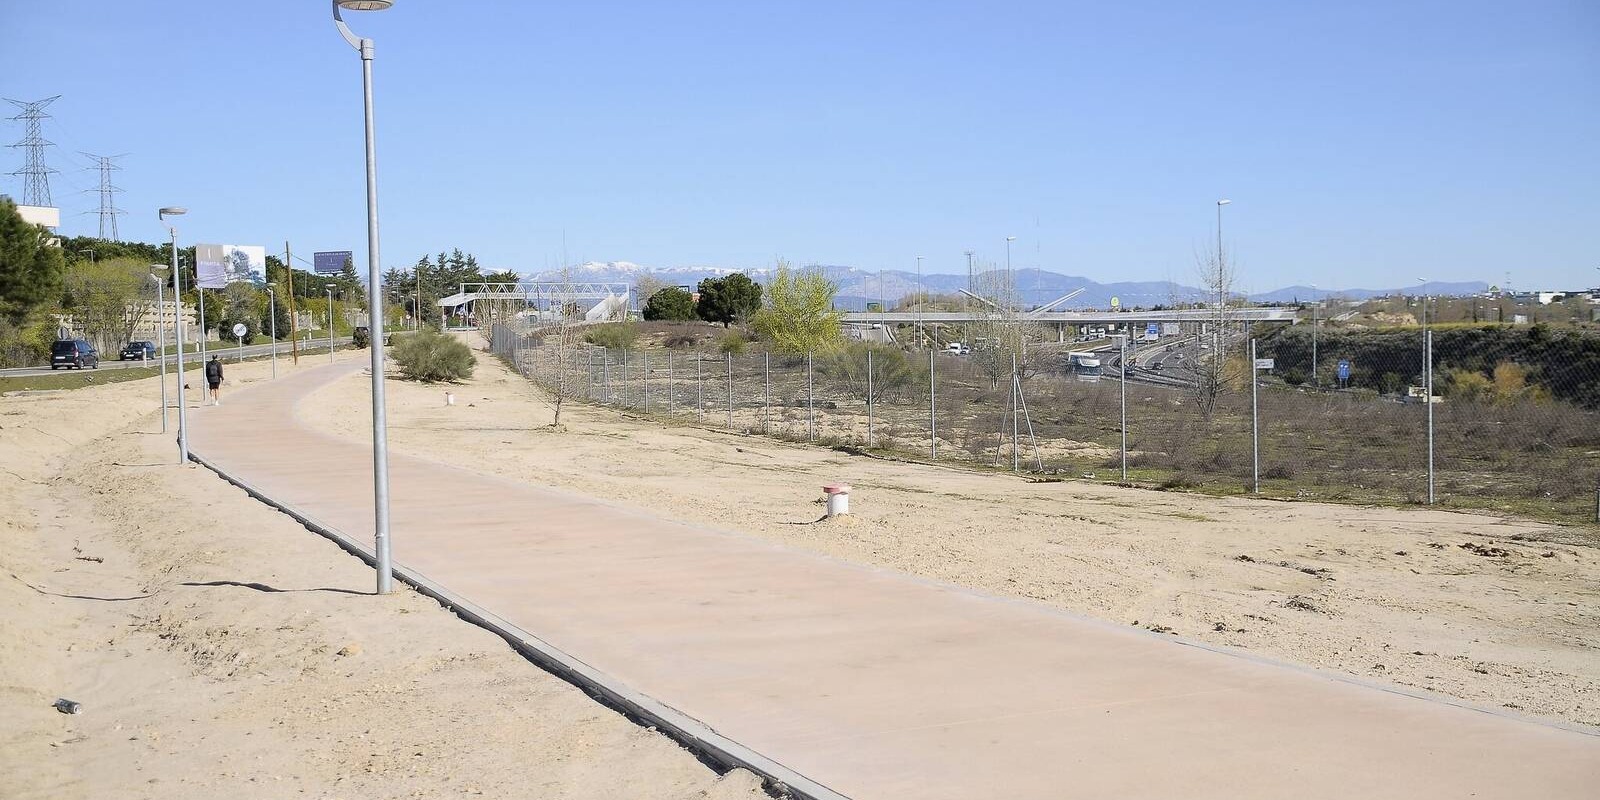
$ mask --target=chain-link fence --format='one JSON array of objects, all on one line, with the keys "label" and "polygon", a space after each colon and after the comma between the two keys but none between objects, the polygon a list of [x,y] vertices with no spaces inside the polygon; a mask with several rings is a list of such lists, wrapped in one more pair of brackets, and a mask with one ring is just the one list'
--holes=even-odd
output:
[{"label": "chain-link fence", "polygon": [[713,345],[675,349],[642,343],[621,350],[582,343],[576,335],[492,330],[493,351],[564,400],[614,406],[668,420],[802,441],[1053,476],[1121,481],[1160,488],[1351,502],[1428,504],[1508,512],[1568,522],[1596,523],[1600,504],[1600,337],[1580,332],[1485,333],[1479,328],[1342,333],[1301,326],[1261,329],[1231,338],[1188,335],[1141,342],[1117,338],[1066,345],[1037,344],[1024,354],[906,351],[894,345],[855,342],[824,353],[797,356],[763,352],[723,353]]}]

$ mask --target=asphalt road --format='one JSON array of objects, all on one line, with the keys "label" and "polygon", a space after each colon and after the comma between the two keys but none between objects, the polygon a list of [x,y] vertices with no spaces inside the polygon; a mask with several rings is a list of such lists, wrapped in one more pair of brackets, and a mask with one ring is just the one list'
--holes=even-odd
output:
[{"label": "asphalt road", "polygon": [[[207,355],[216,354],[225,362],[231,362],[241,358],[248,358],[270,355],[273,345],[269,344],[251,345],[241,348],[236,345],[219,347],[208,345]],[[103,370],[150,366],[159,366],[161,359],[155,358],[144,361],[121,361],[113,354],[102,359],[99,368]],[[47,366],[13,368],[0,370],[0,377],[31,377],[51,374],[54,370]],[[301,341],[300,346],[301,355],[327,352],[327,339],[314,339],[309,342]],[[280,356],[287,356],[290,352],[290,342],[278,342],[277,346]],[[199,352],[185,352],[186,366],[199,360]],[[349,336],[335,339],[336,344],[341,347],[351,344]],[[164,356],[173,369],[176,365],[176,353]]]}]

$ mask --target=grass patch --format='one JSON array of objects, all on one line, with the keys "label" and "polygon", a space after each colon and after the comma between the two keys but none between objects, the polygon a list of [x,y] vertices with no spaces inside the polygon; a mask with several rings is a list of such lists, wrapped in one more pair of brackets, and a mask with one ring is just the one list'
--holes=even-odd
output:
[{"label": "grass patch", "polygon": [[158,367],[104,370],[72,370],[37,376],[0,378],[0,392],[32,390],[71,390],[153,377],[161,374]]}]

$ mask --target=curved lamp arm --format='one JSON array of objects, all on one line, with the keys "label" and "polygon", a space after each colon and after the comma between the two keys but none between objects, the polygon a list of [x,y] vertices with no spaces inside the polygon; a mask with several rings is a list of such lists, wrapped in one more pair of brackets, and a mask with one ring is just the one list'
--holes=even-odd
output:
[{"label": "curved lamp arm", "polygon": [[342,36],[349,45],[365,56],[371,53],[372,43],[370,39],[365,39],[355,36],[342,19],[339,0],[332,0],[331,4],[333,17],[337,27]]}]

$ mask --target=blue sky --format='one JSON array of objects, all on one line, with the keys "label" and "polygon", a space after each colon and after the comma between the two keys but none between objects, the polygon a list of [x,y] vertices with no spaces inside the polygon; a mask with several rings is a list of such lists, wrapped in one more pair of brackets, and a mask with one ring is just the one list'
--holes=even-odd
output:
[{"label": "blue sky", "polygon": [[[964,249],[1003,263],[1005,235],[1016,235],[1013,262],[1106,280],[1195,279],[1196,252],[1213,246],[1216,198],[1229,197],[1224,233],[1239,260],[1242,288],[1397,286],[1422,278],[1566,287],[1600,282],[1600,5],[1593,2],[1099,3],[1046,2],[558,3],[398,1],[391,11],[346,16],[375,41],[384,265],[404,267],[426,252],[459,245],[495,268],[540,269],[567,257],[667,265],[767,266],[777,259],[910,270],[922,254],[927,272],[965,272]],[[158,241],[157,205],[188,205],[182,240],[264,244],[270,250],[364,249],[359,59],[334,32],[325,1],[0,2],[0,96],[29,100],[61,93],[45,129],[66,233],[95,232],[96,178],[76,151],[126,154],[119,175],[122,238]],[[20,150],[0,150],[2,172],[22,167]],[[20,123],[2,121],[0,142],[20,139]],[[21,180],[2,175],[0,191],[20,196]]]}]

